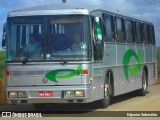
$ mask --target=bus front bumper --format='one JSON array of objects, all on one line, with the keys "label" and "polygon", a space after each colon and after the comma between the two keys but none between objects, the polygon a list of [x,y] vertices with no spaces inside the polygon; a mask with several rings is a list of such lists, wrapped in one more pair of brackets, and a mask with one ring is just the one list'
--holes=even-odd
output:
[{"label": "bus front bumper", "polygon": [[16,104],[33,103],[85,103],[92,102],[92,89],[91,85],[82,85],[80,86],[42,86],[24,87],[7,87],[7,93],[8,103],[11,104]]}]

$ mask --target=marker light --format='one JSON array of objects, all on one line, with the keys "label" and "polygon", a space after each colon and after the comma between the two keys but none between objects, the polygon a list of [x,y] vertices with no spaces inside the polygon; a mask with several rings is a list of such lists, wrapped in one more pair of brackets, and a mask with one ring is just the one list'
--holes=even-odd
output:
[{"label": "marker light", "polygon": [[10,76],[10,72],[8,71],[6,71],[6,76]]}]

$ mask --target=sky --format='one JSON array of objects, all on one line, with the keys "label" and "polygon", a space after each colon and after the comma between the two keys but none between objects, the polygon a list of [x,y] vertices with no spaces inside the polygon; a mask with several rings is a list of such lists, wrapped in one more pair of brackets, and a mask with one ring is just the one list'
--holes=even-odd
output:
[{"label": "sky", "polygon": [[[155,34],[156,38],[157,46],[160,46],[160,14],[159,16],[160,10],[160,0],[65,0],[69,3],[73,3],[77,4],[80,3],[85,3],[92,4],[106,8],[109,10],[113,11],[118,12],[121,14],[123,14],[127,15],[141,19],[145,19],[151,21],[155,26]],[[1,46],[1,40],[3,28],[3,24],[6,20],[8,12],[19,9],[40,5],[51,3],[59,3],[63,0],[0,0],[0,50],[3,50]]]}]

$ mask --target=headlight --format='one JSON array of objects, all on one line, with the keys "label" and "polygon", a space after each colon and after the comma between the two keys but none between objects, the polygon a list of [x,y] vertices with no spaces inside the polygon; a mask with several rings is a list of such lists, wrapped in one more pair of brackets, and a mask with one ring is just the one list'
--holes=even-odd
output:
[{"label": "headlight", "polygon": [[66,97],[74,97],[74,91],[66,91],[65,96]]},{"label": "headlight", "polygon": [[80,90],[82,91],[75,91],[75,97],[84,97],[84,91]]},{"label": "headlight", "polygon": [[12,98],[17,98],[17,92],[9,92],[9,97]]},{"label": "headlight", "polygon": [[18,92],[18,97],[21,98],[25,98],[26,96],[25,92]]},{"label": "headlight", "polygon": [[69,98],[70,97],[84,97],[85,95],[84,96],[84,91],[82,90],[77,90],[75,91],[66,91],[65,93],[65,97]]},{"label": "headlight", "polygon": [[9,93],[9,98],[25,98],[26,97],[26,93],[24,92],[9,92],[8,95]]}]

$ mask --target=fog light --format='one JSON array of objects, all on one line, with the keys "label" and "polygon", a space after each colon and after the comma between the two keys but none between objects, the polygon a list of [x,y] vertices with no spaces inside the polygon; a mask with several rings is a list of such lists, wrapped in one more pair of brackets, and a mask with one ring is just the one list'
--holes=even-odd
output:
[{"label": "fog light", "polygon": [[74,97],[74,91],[66,91],[65,96],[66,97]]},{"label": "fog light", "polygon": [[17,92],[9,92],[9,97],[12,98],[17,98],[18,96],[17,97]]},{"label": "fog light", "polygon": [[25,98],[26,96],[25,92],[18,92],[18,97],[21,98]]},{"label": "fog light", "polygon": [[75,97],[84,97],[84,91],[75,91]]}]

